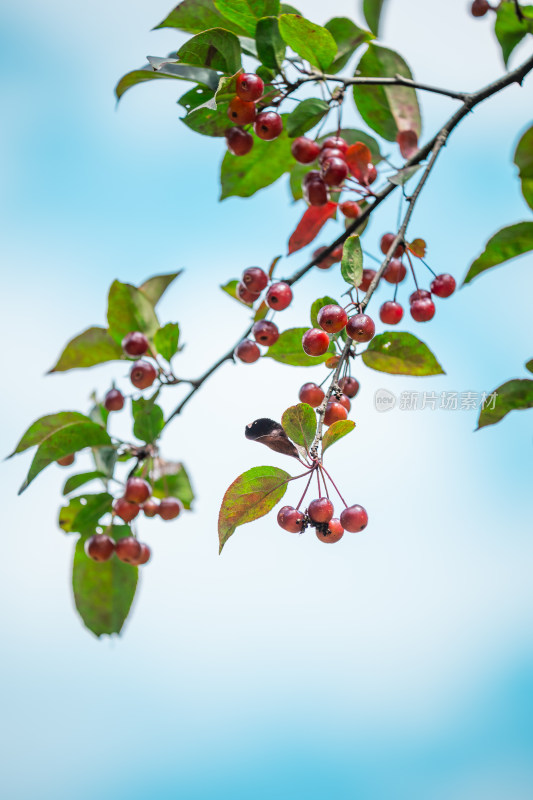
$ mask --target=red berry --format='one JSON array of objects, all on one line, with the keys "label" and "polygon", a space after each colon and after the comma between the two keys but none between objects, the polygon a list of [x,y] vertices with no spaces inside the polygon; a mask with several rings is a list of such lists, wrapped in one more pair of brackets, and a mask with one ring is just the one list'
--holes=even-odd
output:
[{"label": "red berry", "polygon": [[328,403],[324,417],[324,423],[328,426],[332,425],[335,422],[341,420],[346,420],[348,415],[347,410],[339,401],[333,401]]},{"label": "red berry", "polygon": [[319,156],[319,163],[322,168],[326,162],[333,158],[338,158],[344,162],[344,154],[341,150],[334,148],[328,148],[322,150]]},{"label": "red berry", "polygon": [[237,297],[242,301],[249,304],[253,304],[258,298],[261,292],[255,292],[251,291],[246,287],[244,283],[240,282],[237,284],[236,291]]},{"label": "red berry", "polygon": [[336,136],[330,136],[323,142],[322,147],[323,150],[330,148],[335,148],[341,150],[344,154],[348,148],[348,144],[342,137]]},{"label": "red berry", "polygon": [[356,219],[360,216],[362,212],[360,207],[357,202],[353,201],[345,201],[339,205],[340,210],[345,217],[351,219]]},{"label": "red berry", "polygon": [[178,498],[170,497],[161,500],[159,506],[159,516],[166,521],[171,520],[177,517],[183,509],[183,505]]},{"label": "red berry", "polygon": [[74,463],[75,458],[74,454],[69,454],[61,458],[57,459],[57,464],[64,467],[69,466]]},{"label": "red berry", "polygon": [[247,154],[252,149],[254,141],[253,136],[239,127],[234,127],[227,130],[225,135],[228,149],[234,156],[242,156]]},{"label": "red berry", "polygon": [[288,283],[281,281],[271,285],[269,288],[265,299],[268,306],[273,309],[279,311],[286,309],[291,303],[293,295],[291,288]]},{"label": "red berry", "polygon": [[328,201],[328,195],[326,183],[321,179],[317,180],[313,180],[303,187],[303,192],[304,198],[309,205],[314,206],[324,206]]},{"label": "red berry", "polygon": [[138,332],[132,332],[126,335],[122,341],[122,347],[126,354],[132,356],[142,356],[147,352],[149,345],[147,337],[143,333],[136,331]]},{"label": "red berry", "polygon": [[144,543],[140,543],[141,551],[140,555],[137,561],[137,565],[142,565],[148,562],[151,556],[151,551],[148,545]]},{"label": "red berry", "polygon": [[321,404],[324,399],[325,395],[324,391],[315,383],[310,382],[304,384],[299,391],[299,399],[302,403],[306,403],[312,407],[317,408]]},{"label": "red berry", "polygon": [[258,114],[255,120],[254,127],[254,131],[259,138],[269,141],[278,137],[282,131],[283,127],[282,117],[274,111],[263,111]]},{"label": "red berry", "polygon": [[307,512],[311,520],[316,523],[327,523],[332,519],[334,511],[333,505],[329,499],[325,497],[322,497],[311,501],[308,507]]},{"label": "red berry", "polygon": [[453,294],[456,287],[455,279],[449,274],[440,274],[435,277],[430,286],[432,293],[441,298],[446,298]]},{"label": "red berry", "polygon": [[140,477],[132,477],[127,480],[124,495],[124,499],[132,503],[142,504],[151,496],[151,488],[148,482]]},{"label": "red berry", "polygon": [[347,322],[347,315],[344,309],[340,306],[331,304],[322,307],[319,311],[317,317],[318,323],[323,330],[329,333],[338,333],[344,328]]},{"label": "red berry", "polygon": [[340,521],[344,529],[350,532],[360,532],[365,528],[368,522],[368,516],[366,510],[361,506],[356,504],[343,510],[340,516]]},{"label": "red berry", "polygon": [[244,339],[236,346],[234,353],[235,357],[246,363],[252,363],[256,361],[260,358],[261,352],[257,344],[249,339]]},{"label": "red berry", "polygon": [[322,178],[320,172],[316,170],[311,170],[304,175],[302,182],[302,186],[304,189],[314,182],[322,182]]},{"label": "red berry", "polygon": [[[392,233],[388,233],[383,235],[380,244],[381,251],[387,256],[389,250],[393,243],[396,238],[396,235]],[[396,246],[393,256],[395,258],[400,258],[405,250],[405,245],[401,243]]]},{"label": "red berry", "polygon": [[106,395],[104,401],[104,405],[107,411],[118,411],[122,409],[124,405],[124,397],[120,391],[115,389],[111,389]]},{"label": "red berry", "polygon": [[277,521],[280,527],[287,531],[294,533],[298,533],[302,531],[304,520],[304,514],[291,506],[284,506],[279,511],[277,517]]},{"label": "red berry", "polygon": [[317,538],[321,541],[327,543],[336,543],[342,538],[344,531],[339,519],[333,518],[329,521],[328,528],[328,532],[324,533],[318,530],[316,532]]},{"label": "red berry", "polygon": [[423,322],[431,320],[435,313],[435,306],[432,300],[427,298],[422,298],[420,299],[416,299],[411,303],[410,310],[411,315],[416,322]]},{"label": "red berry", "polygon": [[138,540],[133,537],[126,537],[116,541],[115,550],[116,554],[119,559],[124,562],[132,565],[136,565],[141,554],[141,546]]},{"label": "red berry", "polygon": [[230,103],[228,109],[228,118],[239,125],[245,125],[253,122],[256,117],[256,108],[255,103],[241,100],[239,97],[234,97]]},{"label": "red berry", "polygon": [[86,541],[84,546],[85,552],[92,560],[99,562],[103,562],[110,559],[115,549],[115,543],[113,539],[104,534],[95,534]]},{"label": "red berry", "polygon": [[375,325],[372,319],[367,314],[357,314],[349,319],[346,327],[346,331],[349,337],[356,341],[364,343],[370,341],[373,337],[375,333]]},{"label": "red berry", "polygon": [[140,510],[139,506],[135,503],[132,503],[123,498],[117,498],[113,504],[113,509],[116,515],[120,517],[124,522],[128,523],[134,519],[138,514]]},{"label": "red berry", "polygon": [[241,280],[249,292],[259,294],[268,285],[268,276],[260,267],[248,267],[243,273]]},{"label": "red berry", "polygon": [[362,291],[367,292],[370,286],[370,285],[376,274],[376,271],[372,269],[364,269],[363,272],[362,280],[359,287]]},{"label": "red berry", "polygon": [[143,504],[142,508],[145,516],[151,518],[155,517],[158,513],[159,509],[159,503],[152,498],[148,500]]},{"label": "red berry", "polygon": [[395,301],[387,301],[381,306],[379,314],[380,315],[380,319],[384,324],[395,325],[399,323],[403,316],[403,307]]},{"label": "red berry", "polygon": [[272,321],[262,320],[255,323],[252,329],[252,333],[256,341],[257,342],[262,345],[269,346],[273,345],[278,339],[280,335],[278,327]]},{"label": "red berry", "polygon": [[420,289],[416,289],[409,297],[409,303],[412,304],[415,300],[422,299],[431,299],[431,294],[428,290]]},{"label": "red berry", "polygon": [[339,381],[339,385],[344,394],[351,398],[355,397],[359,391],[360,385],[356,378],[350,377],[344,377]]},{"label": "red berry", "polygon": [[305,332],[302,338],[302,347],[305,353],[310,356],[320,356],[327,352],[330,344],[330,340],[328,334],[323,330],[315,328],[312,328]]},{"label": "red berry", "polygon": [[316,159],[320,152],[320,146],[314,141],[305,137],[297,137],[292,143],[291,148],[291,152],[293,156],[299,163],[306,164],[313,162]]},{"label": "red berry", "polygon": [[349,171],[346,162],[338,158],[331,158],[324,162],[322,172],[323,180],[328,186],[337,187],[341,186],[348,175]]},{"label": "red berry", "polygon": [[384,279],[391,284],[397,284],[403,281],[406,275],[406,266],[398,259],[392,258],[383,275]]},{"label": "red berry", "polygon": [[135,362],[134,363],[130,371],[130,379],[132,383],[136,388],[143,389],[147,388],[152,385],[157,376],[156,370],[151,363],[140,360]]},{"label": "red berry", "polygon": [[473,0],[471,8],[471,12],[472,16],[477,17],[482,17],[488,12],[491,7],[488,0]]},{"label": "red berry", "polygon": [[263,95],[264,85],[263,80],[256,73],[241,73],[237,75],[236,82],[236,94],[241,100],[249,102],[258,100]]},{"label": "red berry", "polygon": [[339,399],[338,397],[338,402],[342,405],[343,405],[347,412],[349,412],[351,408],[351,404],[350,400],[347,395],[343,394],[342,393]]}]

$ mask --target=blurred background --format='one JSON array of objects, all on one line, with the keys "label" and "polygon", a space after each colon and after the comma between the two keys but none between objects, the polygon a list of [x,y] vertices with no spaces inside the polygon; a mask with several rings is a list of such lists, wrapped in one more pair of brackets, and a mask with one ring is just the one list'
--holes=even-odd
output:
[{"label": "blurred background", "polygon": [[[394,391],[489,391],[511,377],[526,377],[523,364],[531,356],[531,255],[489,273],[438,306],[436,318],[426,326],[404,324],[431,346],[447,373],[432,379],[389,376],[361,368],[361,391],[352,407],[357,431],[333,450],[328,462],[345,496],[369,509],[370,523],[365,535],[347,535],[335,548],[281,531],[272,516],[238,530],[219,558],[216,529],[219,500],[234,477],[257,463],[285,466],[283,458],[243,439],[244,424],[262,415],[279,419],[305,380],[322,379],[322,370],[304,371],[266,361],[249,366],[226,364],[167,431],[162,455],[186,462],[197,494],[194,511],[171,525],[150,521],[141,531],[154,551],[121,638],[98,640],[83,629],[72,602],[70,576],[73,540],[55,524],[65,472],[51,466],[20,499],[16,495],[30,460],[28,455],[2,463],[2,557],[0,561],[0,792],[6,800],[180,798],[190,800],[264,798],[426,800],[523,800],[533,797],[533,617],[530,414],[512,414],[499,425],[474,434],[476,411],[375,411],[373,397],[380,387]],[[223,141],[195,135],[181,123],[175,101],[187,85],[161,80],[131,90],[116,111],[113,87],[122,74],[178,47],[183,38],[174,30],[149,31],[171,10],[169,0],[73,3],[28,1],[0,5],[0,197],[3,371],[1,451],[6,455],[33,418],[62,409],[85,409],[92,389],[104,394],[113,378],[127,388],[126,368],[117,365],[44,377],[68,338],[92,324],[104,324],[107,288],[114,278],[140,283],[151,274],[186,269],[162,301],[160,319],[180,322],[186,347],[175,369],[194,377],[232,345],[247,324],[247,313],[217,287],[253,263],[265,267],[285,246],[303,208],[290,204],[285,178],[250,200],[216,200]],[[520,133],[532,122],[533,77],[477,108],[453,134],[417,207],[410,231],[427,239],[429,264],[460,279],[489,236],[504,225],[530,218],[510,159]],[[465,0],[392,0],[383,25],[383,43],[402,52],[419,80],[461,90],[475,90],[504,71],[489,19],[473,20]],[[297,287],[295,303],[279,318],[284,327],[307,324],[309,304],[316,296],[341,293],[342,281],[335,272],[315,271]],[[345,14],[364,24],[358,2],[328,1],[298,0],[301,11],[318,23]],[[365,237],[367,249],[377,254],[380,236],[395,225],[398,206],[395,198],[376,213]],[[426,139],[455,108],[454,100],[421,95]],[[278,276],[288,275],[307,260],[305,251],[279,262]],[[510,66],[520,63],[531,44],[517,47]],[[181,397],[179,389],[163,402],[169,412]],[[332,221],[315,247],[336,235]],[[390,297],[382,288],[375,305]],[[297,501],[298,486],[285,499]]]}]

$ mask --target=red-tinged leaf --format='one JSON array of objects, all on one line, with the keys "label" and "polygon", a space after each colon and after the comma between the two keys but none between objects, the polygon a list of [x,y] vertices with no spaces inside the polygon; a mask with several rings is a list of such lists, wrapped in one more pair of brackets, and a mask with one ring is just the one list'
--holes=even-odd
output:
[{"label": "red-tinged leaf", "polygon": [[368,169],[372,162],[372,155],[369,148],[361,142],[358,142],[348,147],[345,156],[345,160],[353,176],[361,183],[367,183]]},{"label": "red-tinged leaf", "polygon": [[274,270],[277,264],[282,257],[280,254],[279,256],[277,256],[273,259],[269,269],[268,274],[269,278],[273,277]]},{"label": "red-tinged leaf", "polygon": [[422,258],[426,255],[426,241],[420,238],[417,238],[407,245],[409,250],[415,257]]},{"label": "red-tinged leaf", "polygon": [[330,201],[323,206],[310,206],[305,212],[297,227],[291,236],[289,242],[289,255],[304,247],[314,240],[328,219],[334,216],[338,204]]},{"label": "red-tinged leaf", "polygon": [[330,446],[338,441],[352,431],[355,427],[355,422],[351,420],[338,420],[331,425],[323,436],[322,445],[322,453],[324,453]]},{"label": "red-tinged leaf", "polygon": [[415,130],[403,130],[398,132],[396,139],[400,149],[401,154],[405,159],[409,159],[418,152],[418,136]]},{"label": "red-tinged leaf", "polygon": [[267,315],[268,311],[270,310],[268,305],[263,300],[260,305],[257,309],[254,316],[254,322],[260,321],[264,319]]}]

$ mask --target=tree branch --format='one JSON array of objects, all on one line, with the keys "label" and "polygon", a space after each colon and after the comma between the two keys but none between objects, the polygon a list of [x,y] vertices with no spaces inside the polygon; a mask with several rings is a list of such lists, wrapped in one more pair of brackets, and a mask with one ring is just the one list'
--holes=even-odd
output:
[{"label": "tree branch", "polygon": [[352,85],[402,86],[407,86],[419,90],[446,96],[450,98],[460,100],[464,102],[468,95],[466,92],[458,92],[417,82],[398,74],[393,77],[364,77],[360,76],[348,77],[319,73],[313,73],[306,78],[298,79],[297,83],[303,83],[311,81],[322,80],[341,82],[346,87]]}]

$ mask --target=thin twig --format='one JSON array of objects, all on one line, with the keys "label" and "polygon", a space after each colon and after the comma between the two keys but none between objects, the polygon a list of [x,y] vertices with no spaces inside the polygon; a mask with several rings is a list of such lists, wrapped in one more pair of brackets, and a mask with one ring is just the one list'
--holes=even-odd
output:
[{"label": "thin twig", "polygon": [[465,92],[459,92],[429,85],[412,80],[398,74],[393,77],[365,77],[361,76],[345,77],[323,73],[314,73],[309,76],[304,78],[299,78],[296,83],[302,84],[307,82],[320,80],[340,82],[346,87],[352,85],[402,86],[406,86],[416,89],[446,96],[464,102],[469,94]]}]

